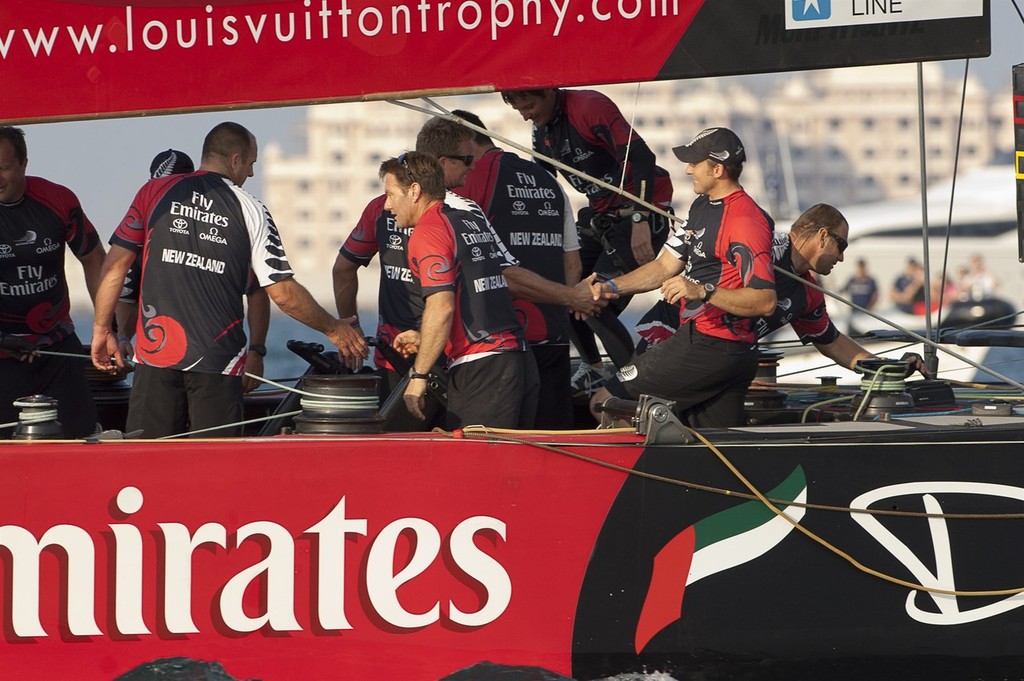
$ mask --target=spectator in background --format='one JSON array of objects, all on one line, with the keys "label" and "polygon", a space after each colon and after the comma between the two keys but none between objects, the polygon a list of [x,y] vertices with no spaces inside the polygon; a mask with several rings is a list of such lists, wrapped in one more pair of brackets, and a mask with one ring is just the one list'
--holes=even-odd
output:
[{"label": "spectator in background", "polygon": [[[915,258],[909,258],[905,270],[895,281],[890,292],[890,299],[900,311],[914,314],[923,313],[923,307],[925,296],[925,276],[923,267]],[[916,311],[919,307],[920,312]]]},{"label": "spectator in background", "polygon": [[[20,397],[41,393],[58,401],[58,418],[66,438],[82,438],[95,432],[97,417],[82,358],[83,347],[71,320],[69,290],[65,272],[65,253],[70,250],[81,263],[90,298],[95,301],[105,249],[72,190],[39,177],[26,176],[28,157],[24,132],[17,127],[0,126],[0,284],[5,292],[0,298],[0,419],[0,424],[16,421],[18,411],[12,403]],[[72,356],[28,356],[36,349],[65,353]]]},{"label": "spectator in background", "polygon": [[983,256],[979,254],[974,254],[970,257],[968,270],[965,276],[961,278],[959,285],[959,295],[962,300],[980,301],[994,296],[1000,284],[998,278],[988,271]]},{"label": "spectator in background", "polygon": [[[856,272],[847,282],[841,291],[850,298],[853,303],[867,310],[873,310],[876,306],[879,292],[875,279],[868,273],[866,260],[858,259]],[[871,318],[852,308],[847,323],[847,331],[849,335],[857,335],[862,332],[857,329],[857,322]]]}]

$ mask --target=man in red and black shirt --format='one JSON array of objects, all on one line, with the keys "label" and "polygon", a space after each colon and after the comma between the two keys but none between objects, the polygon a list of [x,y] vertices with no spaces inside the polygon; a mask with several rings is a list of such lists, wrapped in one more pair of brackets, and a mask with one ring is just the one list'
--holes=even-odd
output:
[{"label": "man in red and black shirt", "polygon": [[417,353],[404,397],[410,412],[422,418],[427,375],[443,351],[448,357],[449,374],[446,425],[449,430],[477,423],[495,427],[528,428],[533,426],[539,382],[536,367],[527,345],[502,270],[517,265],[475,204],[467,200],[459,207],[446,203],[443,172],[435,157],[419,152],[410,152],[383,162],[379,175],[385,183],[386,208],[394,214],[398,227],[415,229],[409,241],[408,263],[413,275],[419,281],[425,304],[420,331],[406,330],[395,339],[394,346],[405,354]]},{"label": "man in red and black shirt", "polygon": [[[562,282],[563,298],[568,300],[581,278],[580,246],[569,200],[557,179],[538,163],[523,159],[496,146],[491,137],[478,131],[471,139],[475,160],[464,185],[455,191],[479,203],[495,231],[522,266],[551,282]],[[541,384],[535,427],[539,429],[565,429],[573,427],[573,395],[570,388],[571,368],[569,348],[570,334],[570,317],[566,302],[536,302],[516,297],[514,303],[538,368]],[[455,110],[453,114],[481,128],[485,127],[479,117],[467,111]]]},{"label": "man in red and black shirt", "polygon": [[738,184],[746,154],[741,141],[730,129],[712,127],[698,134],[690,143],[673,149],[677,157],[686,164],[697,198],[691,206],[686,224],[675,231],[656,260],[622,276],[603,283],[594,280],[595,296],[608,297],[652,290],[676,274],[685,273],[679,284],[686,304],[680,308],[680,331],[623,367],[592,399],[592,408],[611,395],[636,400],[642,393],[675,400],[677,408],[693,427],[725,427],[743,424],[743,398],[757,367],[755,318],[772,313],[776,302],[771,250],[772,230],[766,215]]},{"label": "man in red and black shirt", "polygon": [[69,293],[65,273],[65,251],[69,249],[82,264],[90,297],[94,299],[104,256],[104,249],[93,226],[84,213],[78,199],[69,189],[38,177],[25,176],[28,160],[24,132],[18,128],[3,126],[0,130],[0,376],[0,424],[16,421],[18,410],[12,403],[20,397],[41,393],[58,401],[58,419],[67,438],[81,438],[96,431],[96,411],[85,374],[85,364],[82,359],[45,355],[28,357],[23,351],[33,348],[82,356],[83,347],[71,321]]},{"label": "man in red and black shirt", "polygon": [[265,205],[240,187],[253,173],[258,148],[253,134],[237,123],[223,123],[213,128],[204,141],[200,171],[150,180],[140,189],[115,233],[97,299],[92,348],[93,365],[107,372],[124,363],[111,323],[126,273],[142,249],[141,285],[135,349],[138,364],[130,400],[127,430],[142,429],[146,437],[162,437],[178,433],[186,419],[192,431],[213,431],[213,435],[239,434],[245,364],[248,351],[244,329],[242,298],[249,284],[250,272],[283,312],[325,334],[352,367],[367,355],[365,340],[348,323],[332,318],[294,278],[275,223]]},{"label": "man in red and black shirt", "polygon": [[[669,174],[656,164],[655,155],[607,96],[592,90],[541,89],[502,92],[503,99],[533,125],[533,148],[538,152],[615,186],[663,209],[669,209],[673,191]],[[653,260],[669,233],[667,218],[636,204],[619,193],[600,186],[571,172],[560,170],[565,179],[578,191],[586,195],[589,205],[581,210],[577,219],[580,234],[583,277],[595,272],[610,276],[624,273]],[[614,364],[620,367],[629,360],[633,349],[632,337],[617,318],[629,302],[628,295],[612,301],[602,313],[586,322],[573,321],[574,342],[585,362],[573,382],[578,391],[589,392],[589,386],[600,383],[601,356],[594,338],[594,331],[600,337]]]},{"label": "man in red and black shirt", "polygon": [[[378,319],[375,333],[379,344],[391,345],[398,334],[408,329],[419,329],[424,307],[420,285],[409,268],[407,255],[412,229],[399,228],[391,212],[385,209],[386,196],[382,195],[370,201],[353,230],[341,247],[333,268],[334,295],[339,317],[358,316],[357,301],[359,287],[358,269],[368,265],[379,254],[380,270],[378,294]],[[417,135],[416,150],[434,156],[442,167],[445,187],[450,190],[463,184],[473,161],[468,130],[453,122],[435,117],[427,121]],[[390,364],[382,351],[374,352],[374,363],[380,376],[381,400],[385,399],[406,376]],[[395,416],[389,420],[388,427],[395,430],[418,429],[429,425],[440,404],[431,399],[426,408],[429,412],[427,422]],[[462,205],[461,199],[449,191],[444,198]]]},{"label": "man in red and black shirt", "polygon": [[[789,324],[803,344],[812,344],[822,354],[844,368],[853,370],[857,362],[876,357],[847,335],[838,330],[828,315],[824,293],[804,283],[816,284],[816,275],[827,276],[838,263],[843,261],[849,237],[849,225],[840,211],[829,204],[816,204],[802,213],[793,224],[788,233],[775,232],[772,245],[773,261],[777,269],[796,275],[799,279],[783,275],[776,277],[776,307],[770,315],[754,320],[755,333],[759,339]],[[637,327],[641,337],[638,353],[671,337],[679,326],[679,303],[683,298],[685,283],[681,275],[666,281],[661,288],[663,299],[646,314]],[[909,360],[913,367],[927,377],[930,373],[919,355],[909,352],[901,360]]]}]

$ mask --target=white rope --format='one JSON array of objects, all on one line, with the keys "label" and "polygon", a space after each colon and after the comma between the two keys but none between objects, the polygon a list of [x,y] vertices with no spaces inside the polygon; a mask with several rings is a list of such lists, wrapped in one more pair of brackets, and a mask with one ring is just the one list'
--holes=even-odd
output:
[{"label": "white rope", "polygon": [[[620,193],[624,192],[625,179],[627,172],[627,168],[629,164],[629,155],[631,147],[633,133],[635,130],[635,120],[638,107],[640,88],[641,84],[638,80],[634,100],[633,108],[629,125],[629,135],[627,141],[625,152],[625,158],[623,163],[619,189]],[[640,193],[644,193],[643,188]]]}]

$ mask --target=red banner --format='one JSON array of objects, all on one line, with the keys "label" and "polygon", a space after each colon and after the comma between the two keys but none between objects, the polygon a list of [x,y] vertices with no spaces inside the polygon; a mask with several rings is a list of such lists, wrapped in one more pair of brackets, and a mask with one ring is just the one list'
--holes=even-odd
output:
[{"label": "red banner", "polygon": [[[0,665],[4,678],[108,681],[147,661],[175,657],[217,661],[236,679],[396,678],[411,681],[436,679],[483,660],[510,665],[537,665],[570,675],[573,623],[584,572],[605,517],[626,476],[619,472],[530,446],[423,438],[305,438],[218,443],[6,444],[0,450],[5,483],[0,498],[0,571],[5,583]],[[597,448],[601,460],[630,467],[642,447]]]},{"label": "red banner", "polygon": [[[193,110],[363,99],[390,93],[482,90],[593,82],[596,70],[605,81],[646,80],[655,76],[703,0],[406,0],[383,4],[365,0],[297,0],[262,2],[145,0],[128,4],[103,1],[7,0],[0,8],[0,118],[6,122],[148,112]],[[594,62],[593,45],[611,46],[599,65]]]},{"label": "red banner", "polygon": [[853,26],[841,25],[790,28],[786,23],[812,9],[822,16],[829,3],[810,0],[745,0],[709,2],[702,0],[392,0],[388,4],[364,0],[140,0],[128,4],[111,0],[5,0],[0,6],[0,120],[9,123],[122,116],[144,113],[225,109],[408,96],[415,94],[470,92],[684,78],[857,65],[987,56],[990,44],[989,8],[934,20],[893,22],[889,13]]}]

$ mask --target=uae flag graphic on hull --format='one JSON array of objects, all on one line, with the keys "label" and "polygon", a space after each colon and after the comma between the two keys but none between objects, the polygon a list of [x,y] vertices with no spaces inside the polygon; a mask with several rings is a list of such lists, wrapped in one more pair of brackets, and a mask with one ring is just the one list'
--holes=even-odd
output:
[{"label": "uae flag graphic on hull", "polygon": [[767,493],[768,498],[787,501],[775,506],[791,520],[774,512],[759,500],[752,500],[707,517],[689,526],[664,545],[654,557],[650,583],[641,611],[635,634],[635,651],[638,655],[658,633],[681,617],[686,588],[704,578],[748,562],[766,553],[780,543],[803,517],[806,509],[790,504],[806,502],[807,492],[804,470],[798,466],[781,484]]}]

